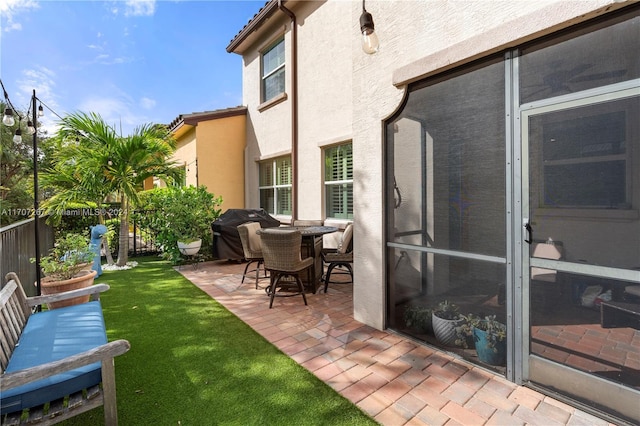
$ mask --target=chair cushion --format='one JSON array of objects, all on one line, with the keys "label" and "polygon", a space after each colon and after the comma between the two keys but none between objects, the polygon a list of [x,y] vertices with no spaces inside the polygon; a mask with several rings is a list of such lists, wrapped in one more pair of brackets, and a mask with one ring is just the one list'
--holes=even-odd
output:
[{"label": "chair cushion", "polygon": [[255,222],[247,226],[248,235],[250,251],[254,252],[259,253],[262,251],[261,241],[260,237],[257,233],[258,230],[261,229],[260,223]]},{"label": "chair cushion", "polygon": [[[99,300],[38,313],[30,316],[6,369],[7,373],[21,370],[64,358],[106,344],[107,340],[101,306]],[[17,411],[44,403],[100,383],[101,379],[101,366],[99,362],[4,391],[0,400],[1,414]]]},{"label": "chair cushion", "polygon": [[343,232],[341,240],[337,251],[342,254],[345,253],[348,248],[352,238],[353,232],[353,226],[350,222],[350,224],[348,224]]}]

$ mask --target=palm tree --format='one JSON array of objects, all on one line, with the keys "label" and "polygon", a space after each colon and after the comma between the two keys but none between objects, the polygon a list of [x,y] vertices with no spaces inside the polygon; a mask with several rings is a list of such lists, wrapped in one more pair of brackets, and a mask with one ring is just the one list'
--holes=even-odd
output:
[{"label": "palm tree", "polygon": [[171,183],[180,181],[182,176],[182,170],[177,167],[177,163],[168,160],[175,150],[176,144],[166,127],[159,125],[146,124],[136,128],[131,136],[120,139],[120,143],[114,146],[110,153],[111,162],[106,169],[106,176],[113,190],[118,192],[121,200],[119,246],[117,265],[122,267],[127,261],[129,236],[129,218],[131,203],[138,203],[138,192],[145,180],[150,177],[156,177]]},{"label": "palm tree", "polygon": [[[100,206],[107,196],[115,193],[120,199],[120,229],[117,265],[124,266],[128,259],[129,216],[131,204],[138,201],[138,192],[142,187],[143,181],[150,177],[157,177],[170,183],[180,179],[182,171],[176,167],[176,163],[168,160],[175,150],[175,141],[168,130],[163,126],[155,124],[147,124],[137,127],[131,136],[122,137],[97,114],[74,113],[62,119],[56,137],[58,145],[54,166],[43,173],[43,182],[47,185],[56,188],[56,194],[46,202],[46,206],[54,210],[60,210],[70,203],[86,202],[90,201]],[[99,220],[102,224],[104,219],[101,215]]]}]

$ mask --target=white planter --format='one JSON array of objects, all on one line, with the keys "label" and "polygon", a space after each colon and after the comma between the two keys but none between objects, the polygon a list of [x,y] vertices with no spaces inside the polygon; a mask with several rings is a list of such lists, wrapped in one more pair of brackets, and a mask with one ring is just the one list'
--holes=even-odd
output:
[{"label": "white planter", "polygon": [[200,239],[189,243],[186,243],[178,241],[178,248],[181,254],[186,255],[193,255],[197,254],[201,247],[202,240]]},{"label": "white planter", "polygon": [[464,321],[463,319],[453,320],[444,319],[439,317],[434,313],[432,316],[432,324],[435,335],[438,341],[444,345],[449,346],[461,346],[456,344],[457,335],[456,332],[456,327],[460,326]]}]

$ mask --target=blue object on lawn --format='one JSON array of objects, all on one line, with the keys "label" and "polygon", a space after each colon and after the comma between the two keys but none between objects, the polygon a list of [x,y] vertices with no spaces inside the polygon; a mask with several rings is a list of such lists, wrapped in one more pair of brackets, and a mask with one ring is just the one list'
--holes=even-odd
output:
[{"label": "blue object on lawn", "polygon": [[96,271],[99,277],[102,273],[101,260],[101,256],[100,251],[102,239],[107,232],[107,226],[100,224],[95,226],[91,227],[91,232],[90,249],[95,253],[92,269]]}]

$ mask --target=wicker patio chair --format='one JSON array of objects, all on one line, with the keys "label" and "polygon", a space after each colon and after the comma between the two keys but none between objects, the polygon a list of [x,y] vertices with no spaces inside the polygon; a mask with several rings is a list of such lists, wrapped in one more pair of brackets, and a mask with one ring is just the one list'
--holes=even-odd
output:
[{"label": "wicker patio chair", "polygon": [[[262,228],[259,222],[248,222],[237,226],[243,249],[244,257],[248,261],[243,274],[241,283],[243,283],[248,273],[255,272],[255,287],[258,289],[260,271],[264,261],[260,236],[256,232]],[[255,264],[255,269],[249,270],[250,265]],[[264,271],[264,277],[267,277],[266,269],[262,268]]]},{"label": "wicker patio chair", "polygon": [[[352,268],[353,258],[353,224],[349,223],[346,227],[342,234],[340,242],[337,249],[323,249],[322,254],[323,262],[328,265],[324,280],[324,291],[327,292],[329,283],[342,284],[353,283],[353,272]],[[335,274],[346,274],[350,275],[351,279],[350,281],[331,281],[331,276],[332,272]],[[336,268],[346,268],[346,271],[333,271]]]},{"label": "wicker patio chair", "polygon": [[[314,259],[310,257],[303,259],[301,257],[301,248],[302,236],[300,232],[295,230],[279,230],[276,228],[267,228],[260,231],[265,268],[270,271],[270,285],[266,290],[270,298],[269,308],[272,308],[275,295],[285,297],[294,296],[301,294],[306,306],[307,302],[300,274],[313,264]],[[277,289],[286,286],[291,286],[291,281],[280,281],[286,277],[290,277],[294,278],[299,292],[282,291],[278,292]]]}]

